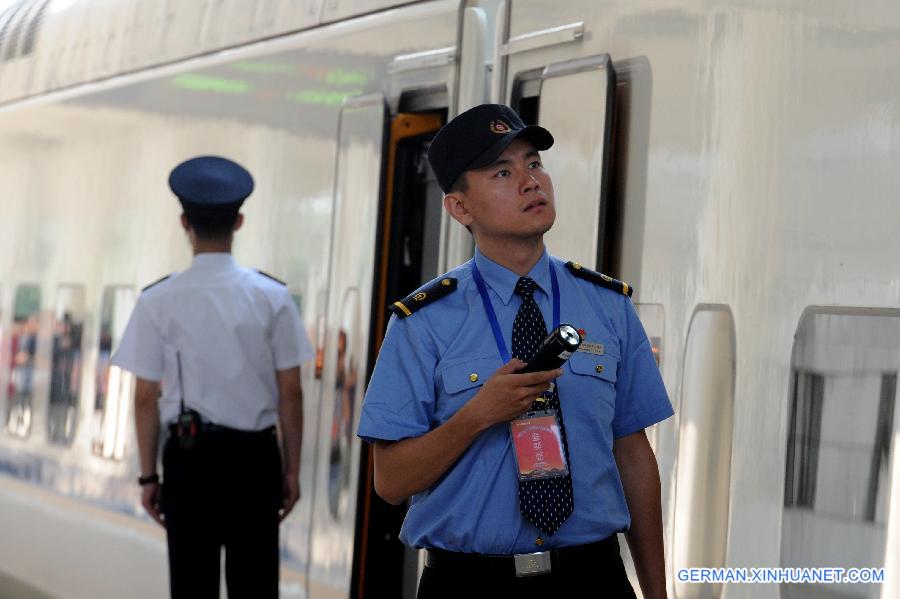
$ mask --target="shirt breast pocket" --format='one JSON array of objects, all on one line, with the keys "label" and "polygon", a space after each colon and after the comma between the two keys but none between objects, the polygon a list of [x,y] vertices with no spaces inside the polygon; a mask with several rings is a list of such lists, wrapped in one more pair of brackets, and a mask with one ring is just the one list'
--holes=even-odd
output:
[{"label": "shirt breast pocket", "polygon": [[499,356],[487,356],[489,357],[471,358],[452,362],[439,369],[442,384],[438,394],[434,418],[437,422],[441,423],[447,420],[470,399],[477,393],[480,388],[502,364]]},{"label": "shirt breast pocket", "polygon": [[581,352],[576,352],[567,362],[569,369],[575,376],[572,381],[577,387],[579,395],[598,398],[612,405],[615,403],[615,387],[620,360],[617,355],[609,353],[599,355]]}]

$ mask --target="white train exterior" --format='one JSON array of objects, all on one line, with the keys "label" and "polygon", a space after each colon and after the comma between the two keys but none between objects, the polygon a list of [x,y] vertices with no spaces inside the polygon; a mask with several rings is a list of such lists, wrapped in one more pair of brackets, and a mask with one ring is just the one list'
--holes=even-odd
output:
[{"label": "white train exterior", "polygon": [[[614,274],[637,287],[634,299],[655,348],[677,415],[649,433],[660,463],[670,596],[679,597],[900,597],[900,512],[897,391],[900,345],[900,5],[886,0],[847,2],[436,0],[425,2],[378,0],[14,0],[0,14],[0,183],[0,570],[57,597],[160,597],[167,589],[164,536],[140,511],[129,376],[105,365],[140,287],[184,266],[190,256],[164,176],[176,162],[201,152],[227,155],[247,165],[258,181],[234,250],[239,260],[287,280],[320,351],[318,364],[303,371],[306,406],[301,505],[282,526],[283,597],[414,596],[417,555],[399,548],[395,536],[401,514],[372,495],[366,451],[353,434],[365,383],[385,322],[384,304],[472,255],[469,233],[441,214],[439,192],[421,157],[429,138],[448,116],[484,101],[504,102],[553,131],[558,144],[544,156],[557,190],[559,220],[546,242],[553,253]],[[676,575],[684,567],[801,567],[884,567],[883,584],[687,584]]]}]

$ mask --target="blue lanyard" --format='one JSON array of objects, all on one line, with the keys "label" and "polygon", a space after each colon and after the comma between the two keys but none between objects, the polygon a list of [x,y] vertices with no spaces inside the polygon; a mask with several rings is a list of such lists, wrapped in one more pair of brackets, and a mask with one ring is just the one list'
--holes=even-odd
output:
[{"label": "blue lanyard", "polygon": [[[504,364],[510,361],[511,357],[507,348],[503,334],[484,281],[474,259],[471,263],[471,270],[494,335],[496,344]],[[553,325],[554,331],[560,324],[560,295],[557,277],[551,260],[549,264],[551,281],[553,305]]]}]

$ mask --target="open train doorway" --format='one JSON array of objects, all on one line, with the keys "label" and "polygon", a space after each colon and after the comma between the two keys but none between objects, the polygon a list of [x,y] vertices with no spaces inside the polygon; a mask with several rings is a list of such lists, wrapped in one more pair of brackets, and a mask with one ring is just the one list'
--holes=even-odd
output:
[{"label": "open train doorway", "polygon": [[[385,191],[380,210],[377,265],[373,304],[372,330],[367,380],[371,373],[386,330],[389,316],[388,307],[392,301],[403,297],[438,275],[442,203],[442,193],[427,161],[427,150],[431,141],[446,119],[446,111],[429,112],[401,112],[391,120],[388,140]],[[361,463],[368,466],[360,469],[359,506],[352,596],[359,598],[397,597],[405,599],[415,597],[418,574],[418,552],[405,547],[399,540],[399,533],[406,511],[406,505],[394,506],[375,495],[373,479],[373,454],[370,446],[364,444]]]}]

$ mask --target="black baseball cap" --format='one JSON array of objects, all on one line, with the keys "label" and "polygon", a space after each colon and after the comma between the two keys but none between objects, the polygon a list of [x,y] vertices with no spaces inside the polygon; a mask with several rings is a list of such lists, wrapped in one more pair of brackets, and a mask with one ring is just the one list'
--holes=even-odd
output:
[{"label": "black baseball cap", "polygon": [[493,163],[516,138],[528,139],[539,152],[550,148],[555,141],[549,131],[537,125],[526,126],[517,113],[507,106],[498,104],[482,104],[460,114],[445,125],[434,138],[428,150],[428,158],[442,191],[448,193],[462,172],[487,166]]}]

